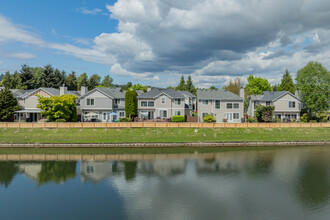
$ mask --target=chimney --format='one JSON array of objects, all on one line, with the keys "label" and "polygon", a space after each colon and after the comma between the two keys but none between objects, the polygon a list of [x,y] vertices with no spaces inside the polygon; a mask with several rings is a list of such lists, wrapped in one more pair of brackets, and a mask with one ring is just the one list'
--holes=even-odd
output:
[{"label": "chimney", "polygon": [[295,89],[295,96],[299,98],[300,94],[300,93],[298,88],[296,91]]},{"label": "chimney", "polygon": [[61,88],[60,86],[60,96],[67,94],[67,87],[65,87],[64,84]]},{"label": "chimney", "polygon": [[151,87],[148,87],[147,90],[147,92],[151,91]]},{"label": "chimney", "polygon": [[239,96],[244,99],[245,98],[244,89],[242,86],[239,91]]},{"label": "chimney", "polygon": [[85,95],[88,91],[88,87],[84,86],[81,86],[81,95],[80,93],[81,96]]}]

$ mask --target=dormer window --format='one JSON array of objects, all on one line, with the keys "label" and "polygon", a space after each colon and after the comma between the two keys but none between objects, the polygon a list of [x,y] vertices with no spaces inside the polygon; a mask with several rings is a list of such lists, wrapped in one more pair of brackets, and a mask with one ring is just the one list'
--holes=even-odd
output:
[{"label": "dormer window", "polygon": [[166,101],[165,97],[162,97],[161,102],[163,105],[164,103],[165,105]]},{"label": "dormer window", "polygon": [[270,106],[271,104],[271,102],[270,101],[266,101],[266,106]]},{"label": "dormer window", "polygon": [[94,106],[95,102],[94,98],[87,98],[86,105],[89,106]]},{"label": "dormer window", "polygon": [[296,104],[295,106],[295,101],[289,101],[289,108],[295,108]]},{"label": "dormer window", "polygon": [[114,102],[116,105],[120,105],[121,100],[119,99],[115,99]]}]

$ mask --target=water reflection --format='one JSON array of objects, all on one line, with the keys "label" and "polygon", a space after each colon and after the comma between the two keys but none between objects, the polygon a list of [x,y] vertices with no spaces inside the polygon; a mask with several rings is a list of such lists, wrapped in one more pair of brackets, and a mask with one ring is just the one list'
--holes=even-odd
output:
[{"label": "water reflection", "polygon": [[[207,154],[178,155],[170,158],[155,155],[155,159],[142,160],[134,157],[129,160],[112,160],[100,161],[94,160],[72,161],[45,161],[41,162],[21,161],[0,161],[0,187],[6,189],[17,187],[13,183],[17,182],[16,177],[21,176],[35,182],[40,186],[46,187],[51,183],[61,184],[65,186],[70,182],[75,188],[84,187],[70,199],[77,203],[82,202],[81,193],[90,190],[95,197],[93,202],[105,204],[120,204],[120,208],[116,212],[124,213],[125,218],[140,219],[212,219],[216,218],[233,219],[304,219],[309,218],[330,219],[330,147],[306,147],[252,152],[248,151]],[[106,197],[108,190],[114,190],[116,196]],[[74,216],[84,218],[83,211]],[[105,207],[101,210],[104,215],[109,210]],[[71,187],[68,193],[73,193],[75,189]],[[0,189],[0,206],[2,201]],[[87,199],[83,202],[92,202]],[[92,183],[91,189],[88,183]]]}]

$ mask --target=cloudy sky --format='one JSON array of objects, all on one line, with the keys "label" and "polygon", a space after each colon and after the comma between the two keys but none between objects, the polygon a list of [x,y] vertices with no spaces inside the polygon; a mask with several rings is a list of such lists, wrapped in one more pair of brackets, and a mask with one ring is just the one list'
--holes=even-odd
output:
[{"label": "cloudy sky", "polygon": [[231,78],[238,76],[245,80],[249,74],[265,77],[273,84],[278,82],[287,68],[293,75],[309,61],[319,61],[330,70],[330,0],[279,0],[275,1],[263,0],[110,0],[71,0],[44,1],[40,0],[0,0],[0,73],[19,69],[24,62],[32,66],[42,66],[48,64],[67,71],[75,71],[79,74],[85,72],[90,75],[96,73],[102,76],[109,74],[114,78],[115,83],[124,83],[128,81],[165,87],[178,84],[179,78],[182,74],[192,76],[194,82],[200,87],[216,86],[221,87]]}]

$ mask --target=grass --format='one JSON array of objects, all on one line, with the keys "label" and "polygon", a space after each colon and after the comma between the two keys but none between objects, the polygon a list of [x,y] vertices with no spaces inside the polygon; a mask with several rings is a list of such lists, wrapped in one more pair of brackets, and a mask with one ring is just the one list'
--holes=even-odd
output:
[{"label": "grass", "polygon": [[319,141],[330,140],[330,128],[203,128],[199,129],[191,128],[141,128],[113,129],[65,128],[54,129],[36,128],[2,128],[0,131],[0,143],[122,143],[145,142],[174,142],[178,143],[183,142],[212,142],[235,141]]}]

